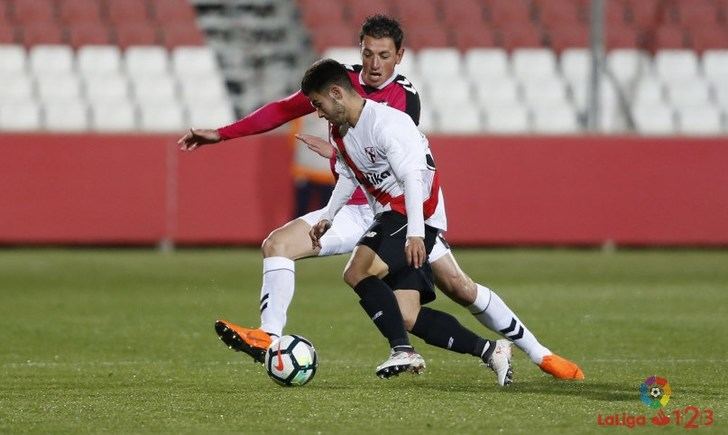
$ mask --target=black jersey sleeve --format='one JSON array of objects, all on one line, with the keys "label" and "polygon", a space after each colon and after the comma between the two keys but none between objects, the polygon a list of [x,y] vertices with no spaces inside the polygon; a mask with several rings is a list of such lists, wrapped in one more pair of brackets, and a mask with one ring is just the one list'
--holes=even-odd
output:
[{"label": "black jersey sleeve", "polygon": [[405,111],[412,119],[416,125],[419,125],[421,106],[419,94],[414,86],[406,77],[399,75],[396,80],[396,81],[404,91],[405,97]]}]

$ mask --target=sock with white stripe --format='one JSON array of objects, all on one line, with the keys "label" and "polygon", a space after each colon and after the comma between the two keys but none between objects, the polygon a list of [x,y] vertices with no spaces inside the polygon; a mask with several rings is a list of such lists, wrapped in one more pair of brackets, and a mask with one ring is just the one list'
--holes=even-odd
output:
[{"label": "sock with white stripe", "polygon": [[294,261],[285,257],[276,256],[263,259],[263,277],[261,291],[260,307],[261,313],[261,329],[271,334],[280,336],[287,320],[287,310],[292,300],[295,287],[295,265]]},{"label": "sock with white stripe", "polygon": [[488,288],[478,284],[476,300],[468,309],[483,325],[507,338],[526,353],[535,364],[540,364],[544,356],[550,355],[551,351],[539,343],[537,339],[525,325],[497,294]]},{"label": "sock with white stripe", "polygon": [[458,353],[469,354],[487,359],[494,348],[494,342],[481,338],[460,324],[455,317],[447,313],[421,306],[417,319],[410,332],[414,335],[422,339],[428,344]]}]

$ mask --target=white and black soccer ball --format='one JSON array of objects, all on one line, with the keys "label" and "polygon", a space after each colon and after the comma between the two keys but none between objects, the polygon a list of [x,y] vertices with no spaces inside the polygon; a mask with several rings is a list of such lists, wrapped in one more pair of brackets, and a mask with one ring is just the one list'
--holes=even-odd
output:
[{"label": "white and black soccer ball", "polygon": [[315,375],[318,363],[317,355],[315,349],[310,341],[303,337],[296,335],[284,335],[279,338],[274,340],[266,352],[264,362],[267,373],[278,384],[284,386],[302,386],[311,380]]},{"label": "white and black soccer ball", "polygon": [[662,391],[659,387],[653,386],[650,391],[650,396],[656,399],[660,398],[661,395],[662,397]]}]

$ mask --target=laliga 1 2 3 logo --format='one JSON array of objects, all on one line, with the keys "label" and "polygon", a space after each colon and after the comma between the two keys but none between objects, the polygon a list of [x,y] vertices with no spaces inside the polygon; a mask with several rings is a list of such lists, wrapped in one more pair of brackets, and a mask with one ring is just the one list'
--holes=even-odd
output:
[{"label": "laliga 1 2 3 logo", "polygon": [[665,407],[669,401],[672,391],[668,382],[665,378],[654,376],[649,376],[640,386],[640,395],[641,401],[651,408],[655,409]]}]

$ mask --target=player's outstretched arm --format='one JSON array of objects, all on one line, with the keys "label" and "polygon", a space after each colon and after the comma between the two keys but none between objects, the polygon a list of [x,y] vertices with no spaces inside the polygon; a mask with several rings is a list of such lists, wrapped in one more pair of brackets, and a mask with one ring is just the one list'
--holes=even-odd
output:
[{"label": "player's outstretched arm", "polygon": [[177,142],[181,150],[186,151],[191,151],[196,149],[199,147],[204,145],[217,143],[221,141],[221,137],[217,130],[211,129],[190,129],[185,135],[180,138]]},{"label": "player's outstretched arm", "polygon": [[309,150],[313,151],[325,158],[329,159],[335,157],[336,153],[335,147],[330,143],[324,139],[319,137],[307,134],[296,134],[296,138],[301,141],[305,143]]}]

